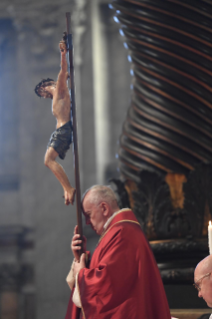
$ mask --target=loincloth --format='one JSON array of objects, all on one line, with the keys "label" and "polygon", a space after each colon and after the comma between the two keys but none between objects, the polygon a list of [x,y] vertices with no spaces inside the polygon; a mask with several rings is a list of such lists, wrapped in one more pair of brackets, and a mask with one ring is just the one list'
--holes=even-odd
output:
[{"label": "loincloth", "polygon": [[47,146],[47,148],[50,147],[54,148],[54,150],[58,153],[60,158],[63,159],[64,159],[67,151],[70,147],[70,145],[72,142],[72,131],[73,133],[72,124],[70,120],[69,122],[68,122],[54,131],[51,136],[49,142]]}]

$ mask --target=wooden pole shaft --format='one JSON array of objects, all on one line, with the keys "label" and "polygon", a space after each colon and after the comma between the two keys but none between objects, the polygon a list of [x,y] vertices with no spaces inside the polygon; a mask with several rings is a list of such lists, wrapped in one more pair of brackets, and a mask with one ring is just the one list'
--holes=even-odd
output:
[{"label": "wooden pole shaft", "polygon": [[[82,225],[81,203],[80,181],[79,166],[78,144],[77,129],[76,109],[75,98],[75,91],[74,70],[74,65],[73,42],[71,30],[71,17],[70,12],[66,13],[67,33],[68,50],[69,54],[70,75],[70,79],[71,101],[71,110],[73,125],[73,135],[74,157],[75,178],[76,196],[76,200],[77,216],[78,232],[80,235],[82,240],[83,236]],[[83,251],[83,246],[82,244],[81,249],[79,255],[81,255]]]}]

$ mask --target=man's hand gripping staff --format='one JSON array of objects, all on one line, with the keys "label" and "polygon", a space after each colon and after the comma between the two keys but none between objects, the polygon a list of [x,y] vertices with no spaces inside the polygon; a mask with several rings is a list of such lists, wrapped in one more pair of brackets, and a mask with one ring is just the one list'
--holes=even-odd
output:
[{"label": "man's hand gripping staff", "polygon": [[85,236],[83,236],[83,240],[80,239],[80,234],[78,234],[78,226],[75,226],[74,233],[71,244],[71,247],[74,257],[73,272],[74,278],[76,275],[81,269],[86,267],[86,254],[84,253],[81,254],[81,257],[79,253],[81,250],[82,245],[83,247],[83,251],[86,252],[86,246],[87,240]]}]

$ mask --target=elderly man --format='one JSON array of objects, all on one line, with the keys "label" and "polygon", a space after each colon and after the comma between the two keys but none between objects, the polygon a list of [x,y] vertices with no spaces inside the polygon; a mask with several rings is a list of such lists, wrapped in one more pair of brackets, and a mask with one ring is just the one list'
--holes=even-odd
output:
[{"label": "elderly man", "polygon": [[[208,307],[212,308],[212,259],[212,255],[209,255],[200,262],[197,266],[194,273],[194,285],[198,291],[198,295],[199,297],[204,299],[208,306]],[[205,318],[209,318],[209,316],[210,315],[205,315],[204,319]],[[210,318],[211,319],[212,319],[212,315],[211,313]]]},{"label": "elderly man", "polygon": [[67,82],[68,74],[67,70],[66,49],[66,43],[62,40],[59,45],[61,54],[61,69],[58,75],[57,82],[49,78],[40,82],[35,88],[35,92],[39,97],[48,98],[52,99],[52,112],[55,117],[57,121],[56,130],[51,136],[47,149],[45,156],[44,162],[47,167],[52,171],[61,184],[64,191],[65,205],[73,204],[74,200],[75,190],[71,185],[67,176],[63,168],[56,160],[58,156],[62,159],[64,159],[67,151],[69,148],[72,141],[72,125],[70,119],[70,97],[69,90],[67,86]]},{"label": "elderly man", "polygon": [[78,251],[82,242],[75,230],[71,246],[75,259],[67,280],[71,288],[75,285],[75,289],[72,289],[72,293],[66,317],[66,319],[74,319],[78,318],[95,319],[170,319],[171,317],[167,301],[159,271],[150,247],[133,212],[129,208],[119,209],[114,192],[109,187],[97,185],[89,189],[85,194],[82,202],[82,206],[86,221],[100,237],[98,245],[95,250],[88,268],[85,265],[85,253],[79,258]]}]

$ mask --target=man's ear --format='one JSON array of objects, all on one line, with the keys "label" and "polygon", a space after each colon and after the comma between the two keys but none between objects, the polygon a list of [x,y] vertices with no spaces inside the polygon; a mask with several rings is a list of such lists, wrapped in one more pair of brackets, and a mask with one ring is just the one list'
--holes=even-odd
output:
[{"label": "man's ear", "polygon": [[103,210],[103,214],[106,218],[108,216],[109,212],[109,206],[106,202],[102,202],[101,205]]}]

